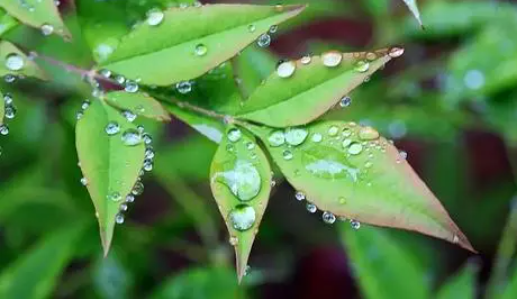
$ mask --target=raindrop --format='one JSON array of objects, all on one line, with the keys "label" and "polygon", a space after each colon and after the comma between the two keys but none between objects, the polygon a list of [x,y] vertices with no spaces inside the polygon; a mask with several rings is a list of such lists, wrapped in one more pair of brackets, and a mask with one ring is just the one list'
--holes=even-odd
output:
[{"label": "raindrop", "polygon": [[130,128],[130,129],[125,130],[122,135],[121,138],[124,144],[130,146],[135,146],[141,143],[142,143],[142,133],[134,129]]},{"label": "raindrop", "polygon": [[150,145],[152,142],[152,138],[149,134],[145,134],[145,132],[142,137],[143,137],[143,140],[146,145]]},{"label": "raindrop", "polygon": [[399,155],[401,158],[401,159],[406,160],[408,155],[407,152],[403,151],[401,151],[400,150]]},{"label": "raindrop", "polygon": [[350,106],[352,102],[352,99],[350,97],[346,96],[341,99],[339,105],[340,103],[340,106],[344,108]]},{"label": "raindrop", "polygon": [[352,142],[353,141],[349,138],[347,138],[343,140],[342,144],[343,148],[345,148],[349,146]]},{"label": "raindrop", "polygon": [[177,91],[182,94],[186,94],[192,91],[192,85],[190,81],[182,81],[178,83],[177,82],[176,87]]},{"label": "raindrop", "polygon": [[208,48],[203,44],[197,44],[195,48],[194,53],[198,56],[203,56],[207,54]]},{"label": "raindrop", "polygon": [[359,134],[358,134],[360,139],[365,140],[374,140],[379,138],[380,136],[378,132],[374,128],[367,126],[369,127],[364,127],[360,129]]},{"label": "raindrop", "polygon": [[133,195],[129,194],[128,196],[127,194],[125,201],[129,203],[130,203],[134,202],[135,198]]},{"label": "raindrop", "polygon": [[107,196],[109,200],[117,202],[121,200],[122,198],[121,194],[120,193],[115,191],[111,193]]},{"label": "raindrop", "polygon": [[8,74],[4,76],[4,81],[7,83],[11,83],[15,82],[17,78],[16,76],[11,74]]},{"label": "raindrop", "polygon": [[346,128],[344,129],[343,130],[342,135],[345,137],[350,137],[352,134],[352,130],[348,129],[350,128]]},{"label": "raindrop", "polygon": [[311,60],[312,60],[310,55],[306,55],[304,56],[300,59],[300,62],[305,65],[310,64]]},{"label": "raindrop", "polygon": [[106,69],[101,69],[99,72],[102,77],[106,78],[110,78],[112,73],[111,72],[110,70]]},{"label": "raindrop", "polygon": [[84,100],[86,101],[83,101],[81,105],[81,109],[84,110],[88,109],[90,105],[90,101],[88,100]]},{"label": "raindrop", "polygon": [[47,24],[43,24],[40,28],[43,35],[47,36],[52,34],[54,31],[54,27],[51,25]]},{"label": "raindrop", "polygon": [[118,134],[120,131],[120,127],[118,123],[114,122],[109,122],[106,127],[105,130],[106,133],[111,136]]},{"label": "raindrop", "polygon": [[394,47],[390,49],[388,55],[393,58],[395,58],[400,57],[404,52],[404,48]]},{"label": "raindrop", "polygon": [[363,148],[363,146],[359,143],[355,143],[355,142],[351,144],[348,149],[348,153],[352,155],[357,155],[361,153]]},{"label": "raindrop", "polygon": [[235,236],[231,236],[229,239],[229,241],[230,245],[235,246],[238,244],[238,238]]},{"label": "raindrop", "polygon": [[339,203],[343,205],[344,204],[346,204],[346,198],[344,197],[339,197],[338,200]]},{"label": "raindrop", "polygon": [[285,152],[284,150],[282,154],[284,159],[285,160],[291,160],[293,157],[293,155],[291,151],[289,150],[285,150]]},{"label": "raindrop", "polygon": [[263,34],[259,36],[257,42],[258,46],[263,47],[267,47],[269,46],[271,42],[271,38],[270,35],[266,34]]},{"label": "raindrop", "polygon": [[230,140],[232,142],[236,142],[241,139],[242,134],[241,130],[240,130],[237,128],[233,128],[229,130],[227,134],[228,140]]},{"label": "raindrop", "polygon": [[252,142],[248,142],[246,143],[246,147],[249,151],[250,150],[254,149],[256,145],[254,145],[256,144]]},{"label": "raindrop", "polygon": [[307,202],[306,207],[307,211],[310,213],[315,213],[317,210],[316,204],[315,206],[313,203]]},{"label": "raindrop", "polygon": [[148,172],[152,171],[153,167],[154,166],[152,161],[150,160],[145,160],[143,165],[143,169]]},{"label": "raindrop", "polygon": [[261,189],[261,177],[256,167],[252,164],[243,160],[237,160],[231,169],[221,172],[215,174],[215,178],[221,177],[223,182],[240,201],[247,201],[251,200],[257,196]]},{"label": "raindrop", "polygon": [[342,59],[343,58],[341,53],[336,51],[329,51],[331,52],[327,52],[322,55],[322,61],[325,66],[330,67],[334,67],[338,66],[341,63]]},{"label": "raindrop", "polygon": [[88,184],[88,180],[84,177],[80,179],[81,184],[84,186],[86,186]]},{"label": "raindrop", "polygon": [[76,119],[79,120],[84,116],[82,115],[84,115],[82,111],[80,111],[76,113]]},{"label": "raindrop", "polygon": [[295,198],[299,201],[302,201],[306,199],[306,195],[302,192],[301,191],[297,191],[295,194]]},{"label": "raindrop", "polygon": [[366,55],[366,59],[370,61],[372,61],[376,59],[377,57],[377,55],[376,54],[372,52],[368,52]]},{"label": "raindrop", "polygon": [[124,216],[120,213],[118,213],[115,218],[116,223],[119,224],[123,224],[125,219],[124,220]]},{"label": "raindrop", "polygon": [[7,119],[13,119],[16,115],[16,109],[15,107],[10,105],[6,105],[5,108],[5,114],[4,114]]},{"label": "raindrop", "polygon": [[276,25],[272,25],[269,30],[269,32],[273,34],[277,32],[278,28],[278,26]]},{"label": "raindrop", "polygon": [[331,126],[328,130],[328,135],[331,136],[336,136],[339,130],[340,129],[336,126]]},{"label": "raindrop", "polygon": [[357,61],[354,68],[355,70],[355,71],[363,73],[368,71],[370,66],[369,62],[368,62],[361,60],[359,61]]},{"label": "raindrop", "polygon": [[163,22],[164,17],[164,13],[160,10],[155,8],[150,10],[146,13],[147,17],[147,23],[151,26],[156,26]]},{"label": "raindrop", "polygon": [[124,76],[118,75],[115,77],[115,81],[120,84],[124,84],[125,80],[126,80]]},{"label": "raindrop", "polygon": [[123,203],[122,205],[121,203],[119,210],[122,211],[127,211],[128,209],[128,208],[127,204]]},{"label": "raindrop", "polygon": [[125,91],[132,93],[133,93],[137,92],[139,88],[138,84],[134,81],[130,80],[127,80],[125,84]]},{"label": "raindrop", "polygon": [[336,220],[336,219],[335,215],[330,212],[326,211],[322,214],[322,217],[323,221],[327,224],[333,224]]},{"label": "raindrop", "polygon": [[250,206],[246,204],[240,204],[230,211],[228,218],[233,228],[239,231],[245,231],[249,229],[254,225],[256,218],[256,213],[254,209]]},{"label": "raindrop", "polygon": [[17,54],[9,54],[6,59],[5,62],[5,67],[11,71],[17,71],[21,70],[24,66],[24,61],[23,57]]},{"label": "raindrop", "polygon": [[[144,187],[143,183],[138,181],[139,182],[136,182],[131,192],[132,195],[136,196],[140,196],[144,191]],[[126,199],[127,201],[127,198]]]},{"label": "raindrop", "polygon": [[286,78],[290,77],[294,74],[296,67],[295,63],[291,61],[287,61],[280,64],[278,66],[276,71],[278,76],[282,78]]},{"label": "raindrop", "polygon": [[138,116],[134,113],[128,110],[123,110],[125,111],[121,111],[123,112],[121,113],[124,118],[130,122],[133,122],[137,117]]},{"label": "raindrop", "polygon": [[13,100],[12,96],[11,95],[7,93],[7,94],[4,95],[3,99],[6,105],[8,105],[12,104]]},{"label": "raindrop", "polygon": [[147,148],[145,152],[145,158],[148,159],[153,159],[155,157],[155,153],[153,149],[151,148]]},{"label": "raindrop", "polygon": [[311,140],[316,143],[318,143],[322,141],[323,137],[321,134],[317,133],[316,133],[312,135]]},{"label": "raindrop", "polygon": [[268,140],[269,144],[273,147],[277,147],[283,145],[285,142],[285,136],[283,131],[279,130],[275,130],[268,136]]},{"label": "raindrop", "polygon": [[284,136],[285,136],[285,141],[289,144],[295,146],[299,145],[303,143],[307,137],[309,133],[307,129],[303,128],[302,128],[291,127],[286,129]]},{"label": "raindrop", "polygon": [[362,226],[361,225],[359,221],[354,220],[350,220],[350,223],[352,228],[357,230],[358,229]]},{"label": "raindrop", "polygon": [[255,32],[256,28],[256,26],[252,24],[251,23],[248,27],[248,31],[251,32]]}]

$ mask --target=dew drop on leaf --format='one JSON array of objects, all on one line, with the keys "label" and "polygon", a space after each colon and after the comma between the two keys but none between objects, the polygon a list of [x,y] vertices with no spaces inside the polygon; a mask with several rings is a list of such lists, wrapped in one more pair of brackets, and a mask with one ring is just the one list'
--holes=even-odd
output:
[{"label": "dew drop on leaf", "polygon": [[130,122],[133,122],[137,117],[138,116],[134,113],[128,110],[123,110],[125,111],[121,111],[123,112],[121,113],[124,118]]},{"label": "dew drop on leaf", "polygon": [[350,224],[352,228],[357,230],[358,229],[362,226],[361,225],[359,221],[354,220],[350,220]]},{"label": "dew drop on leaf", "polygon": [[352,155],[357,155],[361,153],[363,149],[363,146],[359,143],[354,142],[349,146],[348,151],[348,153]]},{"label": "dew drop on leaf", "polygon": [[277,147],[283,145],[285,142],[285,136],[283,131],[279,130],[275,130],[268,136],[268,140],[269,144],[273,147]]},{"label": "dew drop on leaf", "polygon": [[105,130],[106,133],[110,136],[112,136],[118,134],[120,131],[120,127],[118,123],[114,122],[109,122],[106,127]]},{"label": "dew drop on leaf", "polygon": [[86,186],[88,184],[88,180],[84,177],[80,179],[81,184],[84,186]]},{"label": "dew drop on leaf", "polygon": [[130,129],[125,130],[122,135],[121,138],[124,144],[130,146],[135,146],[142,143],[142,133],[134,129],[130,128]]},{"label": "dew drop on leaf", "polygon": [[252,24],[251,23],[248,27],[248,31],[251,32],[255,32],[256,28],[256,26]]},{"label": "dew drop on leaf", "polygon": [[127,80],[125,86],[125,91],[132,93],[134,93],[138,91],[139,90],[139,86],[138,85],[135,81],[129,80]]},{"label": "dew drop on leaf", "polygon": [[340,106],[344,108],[350,106],[352,102],[352,99],[350,97],[346,96],[341,99],[339,105],[340,103]]},{"label": "dew drop on leaf", "polygon": [[316,204],[315,206],[313,203],[307,202],[306,207],[307,211],[310,213],[315,213],[317,210]]},{"label": "dew drop on leaf", "polygon": [[278,76],[282,78],[286,78],[290,77],[294,74],[296,67],[295,63],[291,61],[287,61],[278,65],[276,72]]},{"label": "dew drop on leaf", "polygon": [[0,125],[0,135],[1,135],[5,136],[9,134],[9,129],[7,125],[5,123],[4,125]]},{"label": "dew drop on leaf", "polygon": [[393,58],[395,58],[400,57],[404,52],[404,48],[394,47],[390,49],[388,55]]},{"label": "dew drop on leaf", "polygon": [[278,25],[272,25],[269,30],[269,32],[273,34],[277,32],[278,30]]},{"label": "dew drop on leaf", "polygon": [[24,66],[24,60],[22,56],[12,53],[14,54],[10,54],[6,57],[5,64],[6,68],[10,70],[11,71],[20,71]]},{"label": "dew drop on leaf", "polygon": [[156,26],[162,23],[162,22],[164,18],[164,13],[160,10],[155,8],[150,10],[146,13],[147,17],[147,23],[151,26]]},{"label": "dew drop on leaf", "polygon": [[123,224],[125,220],[123,215],[120,213],[118,213],[115,217],[115,222],[118,224]]},{"label": "dew drop on leaf", "polygon": [[379,138],[380,136],[380,134],[376,130],[371,127],[367,126],[360,129],[359,134],[358,134],[360,139],[365,140],[374,140]]},{"label": "dew drop on leaf", "polygon": [[195,47],[194,51],[195,55],[200,56],[204,56],[208,52],[208,48],[203,44],[197,44]]},{"label": "dew drop on leaf", "polygon": [[348,138],[347,138],[343,140],[342,144],[343,148],[347,148],[352,142],[352,139]]},{"label": "dew drop on leaf", "polygon": [[43,24],[40,28],[41,31],[43,35],[47,36],[52,34],[54,31],[54,27],[51,25],[47,24]]},{"label": "dew drop on leaf", "polygon": [[293,156],[292,152],[289,150],[284,150],[282,154],[282,155],[285,161],[286,160],[292,160]]},{"label": "dew drop on leaf", "polygon": [[355,71],[363,73],[368,71],[370,66],[369,62],[363,61],[364,60],[360,60],[356,62],[354,68]]},{"label": "dew drop on leaf", "polygon": [[336,136],[338,134],[339,128],[336,126],[331,126],[328,130],[328,135],[331,136]]},{"label": "dew drop on leaf", "polygon": [[271,38],[270,35],[266,34],[261,34],[263,35],[260,35],[257,41],[258,46],[263,47],[267,47],[269,46],[271,42]]},{"label": "dew drop on leaf", "polygon": [[107,196],[109,200],[117,202],[121,200],[122,198],[121,194],[119,192],[115,191],[113,192],[112,192]]},{"label": "dew drop on leaf", "polygon": [[322,54],[322,61],[325,66],[330,67],[335,67],[339,65],[341,63],[342,59],[343,58],[341,53],[336,51],[332,51]]},{"label": "dew drop on leaf", "polygon": [[176,87],[177,91],[182,94],[186,94],[190,92],[192,89],[192,85],[190,81],[182,81],[178,83],[177,82]]},{"label": "dew drop on leaf", "polygon": [[228,219],[230,223],[233,228],[239,231],[245,231],[251,228],[254,224],[256,220],[256,213],[253,207],[246,204],[240,204],[230,211],[229,216],[228,214]]},{"label": "dew drop on leaf", "polygon": [[285,136],[285,141],[290,145],[296,146],[302,144],[305,140],[307,137],[309,133],[307,129],[298,127],[291,127],[286,129],[284,136]]},{"label": "dew drop on leaf", "polygon": [[229,140],[232,142],[236,142],[241,139],[242,135],[242,132],[237,128],[233,128],[228,131],[227,136],[228,140]]},{"label": "dew drop on leaf", "polygon": [[312,135],[311,140],[316,143],[318,143],[322,141],[323,139],[323,137],[320,133],[316,133]]},{"label": "dew drop on leaf", "polygon": [[238,238],[235,236],[231,236],[229,239],[229,241],[230,245],[235,246],[238,244]]},{"label": "dew drop on leaf", "polygon": [[336,219],[335,215],[330,212],[326,211],[322,214],[322,217],[323,221],[327,224],[333,224],[336,220]]},{"label": "dew drop on leaf", "polygon": [[[132,195],[137,196],[141,195],[144,191],[144,186],[142,182],[138,181],[139,182],[136,182],[131,192]],[[127,197],[126,200],[127,202]]]},{"label": "dew drop on leaf", "polygon": [[302,192],[301,191],[297,191],[295,194],[295,198],[299,201],[302,201],[306,199],[306,195]]},{"label": "dew drop on leaf", "polygon": [[306,55],[304,56],[300,59],[300,62],[305,65],[310,64],[310,63],[312,59],[310,55]]},{"label": "dew drop on leaf", "polygon": [[256,197],[260,191],[262,182],[258,169],[250,162],[242,160],[238,160],[227,165],[225,171],[221,172],[215,173],[215,179],[219,180],[227,186],[234,196],[236,196],[239,201],[249,201]]}]

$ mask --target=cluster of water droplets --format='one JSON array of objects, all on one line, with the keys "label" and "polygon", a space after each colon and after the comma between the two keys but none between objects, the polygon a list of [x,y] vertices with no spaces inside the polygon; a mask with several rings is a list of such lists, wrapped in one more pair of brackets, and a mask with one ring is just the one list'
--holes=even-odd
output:
[{"label": "cluster of water droplets", "polygon": [[[7,93],[3,96],[2,104],[1,102],[0,105],[4,105],[4,118],[5,118],[2,125],[0,125],[0,136],[5,136],[9,134],[9,128],[7,124],[5,124],[5,119],[9,119],[10,120],[14,118],[15,118],[17,110],[13,103],[13,98],[11,94]],[[2,149],[0,146],[0,156],[2,153]]]}]

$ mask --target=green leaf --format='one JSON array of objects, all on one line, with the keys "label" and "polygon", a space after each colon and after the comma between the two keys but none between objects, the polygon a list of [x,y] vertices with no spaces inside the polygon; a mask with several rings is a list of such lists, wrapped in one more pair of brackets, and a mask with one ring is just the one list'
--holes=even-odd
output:
[{"label": "green leaf", "polygon": [[[2,126],[3,125],[5,109],[4,96],[0,90],[0,126]],[[0,150],[0,156],[1,154],[1,148]]]},{"label": "green leaf", "polygon": [[[142,84],[165,86],[181,81],[193,79],[199,76],[235,55],[262,34],[267,32],[271,26],[282,22],[298,14],[303,10],[304,6],[271,6],[231,5],[205,5],[200,7],[172,8],[163,12],[164,16],[163,21],[155,27],[146,22],[138,25],[135,30],[123,37],[111,56],[103,63],[102,67],[123,75],[131,79],[140,78]],[[239,16],[230,18],[227,16]]]},{"label": "green leaf", "polygon": [[510,279],[506,287],[499,298],[500,299],[512,299],[517,297],[517,267],[514,267],[513,272],[513,274]]},{"label": "green leaf", "polygon": [[[145,147],[142,140],[142,136],[134,124],[127,121],[118,110],[99,100],[94,100],[88,109],[84,110],[84,116],[78,120],[76,128],[76,145],[82,172],[87,181],[87,187],[97,212],[101,238],[105,254],[107,254],[113,237],[115,221],[116,216],[119,212],[120,207],[125,201],[126,196],[131,192],[137,180],[144,161]],[[107,125],[112,122],[118,124],[120,131],[112,136],[108,135],[106,131]]]},{"label": "green leaf", "polygon": [[356,124],[338,121],[317,122],[306,127],[290,128],[284,130],[254,127],[249,128],[262,139],[267,146],[273,159],[289,182],[320,210],[332,213],[337,216],[375,225],[412,230],[452,242],[472,251],[473,249],[468,240],[451,219],[440,203],[426,186],[418,177],[404,158],[392,144],[383,138],[372,127],[363,127]]},{"label": "green leaf", "polygon": [[15,18],[14,18],[5,12],[4,10],[0,9],[0,37],[5,33],[16,26],[18,23]]},{"label": "green leaf", "polygon": [[224,137],[213,159],[210,172],[210,181],[211,189],[220,211],[225,221],[230,234],[230,242],[235,248],[237,273],[239,282],[245,274],[248,258],[264,212],[267,206],[271,190],[271,170],[267,158],[252,136],[236,127],[230,127]]},{"label": "green leaf", "polygon": [[[274,127],[282,127],[305,124],[319,117],[335,105],[340,99],[362,83],[372,74],[388,62],[391,58],[402,54],[403,49],[399,48],[366,53],[342,53],[334,51],[328,52],[320,56],[313,56],[310,60],[306,57],[296,61],[282,63],[272,75],[259,87],[254,91],[244,105],[237,116]],[[290,72],[283,72],[293,67],[297,69],[289,76]],[[329,67],[333,62],[337,62],[335,67]]]},{"label": "green leaf", "polygon": [[240,89],[246,97],[250,95],[274,70],[279,59],[269,52],[267,50],[261,49],[257,46],[251,46],[242,51],[240,55],[237,56],[233,59],[236,76],[241,81],[240,85]]},{"label": "green leaf", "polygon": [[38,79],[46,80],[47,78],[46,74],[30,59],[19,49],[16,46],[9,42],[0,40],[0,76],[11,75],[31,77],[40,78]]},{"label": "green leaf", "polygon": [[30,26],[35,27],[43,31],[42,26],[46,26],[54,32],[66,38],[71,38],[71,35],[61,19],[60,15],[54,0],[25,0],[21,1],[17,0],[3,0],[0,5],[9,14],[26,24]]},{"label": "green leaf", "polygon": [[47,235],[42,238],[33,248],[26,253],[19,255],[19,259],[15,261],[3,271],[0,277],[0,298],[29,298],[34,299],[51,297],[52,292],[58,280],[61,273],[72,258],[75,245],[82,230],[82,226],[75,225]]},{"label": "green leaf", "polygon": [[245,298],[244,289],[236,283],[231,271],[226,268],[215,267],[213,268],[193,268],[186,270],[179,274],[166,280],[151,296],[152,299],[183,299],[187,298],[192,299],[241,299]]},{"label": "green leaf", "polygon": [[105,95],[105,99],[107,103],[119,109],[128,111],[139,116],[155,119],[159,121],[170,121],[170,117],[168,113],[161,104],[161,103],[151,97],[147,94],[143,93],[132,93],[121,91],[114,92],[110,92]]},{"label": "green leaf", "polygon": [[421,19],[419,10],[417,5],[416,0],[403,0],[406,5],[409,9],[418,22],[421,27],[423,27],[423,24]]},{"label": "green leaf", "polygon": [[472,263],[467,263],[460,272],[453,277],[448,280],[439,290],[436,299],[454,299],[458,298],[469,299],[473,299],[477,297],[475,288],[476,286],[476,277],[478,270],[478,266]]},{"label": "green leaf", "polygon": [[409,298],[418,299],[429,298],[429,287],[426,282],[426,269],[419,265],[417,257],[401,243],[395,241],[386,230],[370,227],[362,227],[359,231],[355,231],[348,226],[342,228],[342,239],[346,248],[346,252],[353,264],[353,270],[364,298],[373,299]]}]

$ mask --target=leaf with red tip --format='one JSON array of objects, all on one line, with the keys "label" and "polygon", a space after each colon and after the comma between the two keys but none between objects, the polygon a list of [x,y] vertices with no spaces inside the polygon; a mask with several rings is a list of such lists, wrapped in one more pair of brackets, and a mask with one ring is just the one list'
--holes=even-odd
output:
[{"label": "leaf with red tip", "polygon": [[411,230],[446,240],[472,251],[474,250],[468,240],[452,220],[438,200],[415,173],[405,159],[392,144],[380,136],[373,128],[338,121],[317,122],[299,130],[286,129],[286,131],[267,128],[250,127],[267,145],[272,157],[290,183],[298,190],[307,196],[307,200],[316,205],[318,209],[330,212],[337,216],[375,225]]}]

